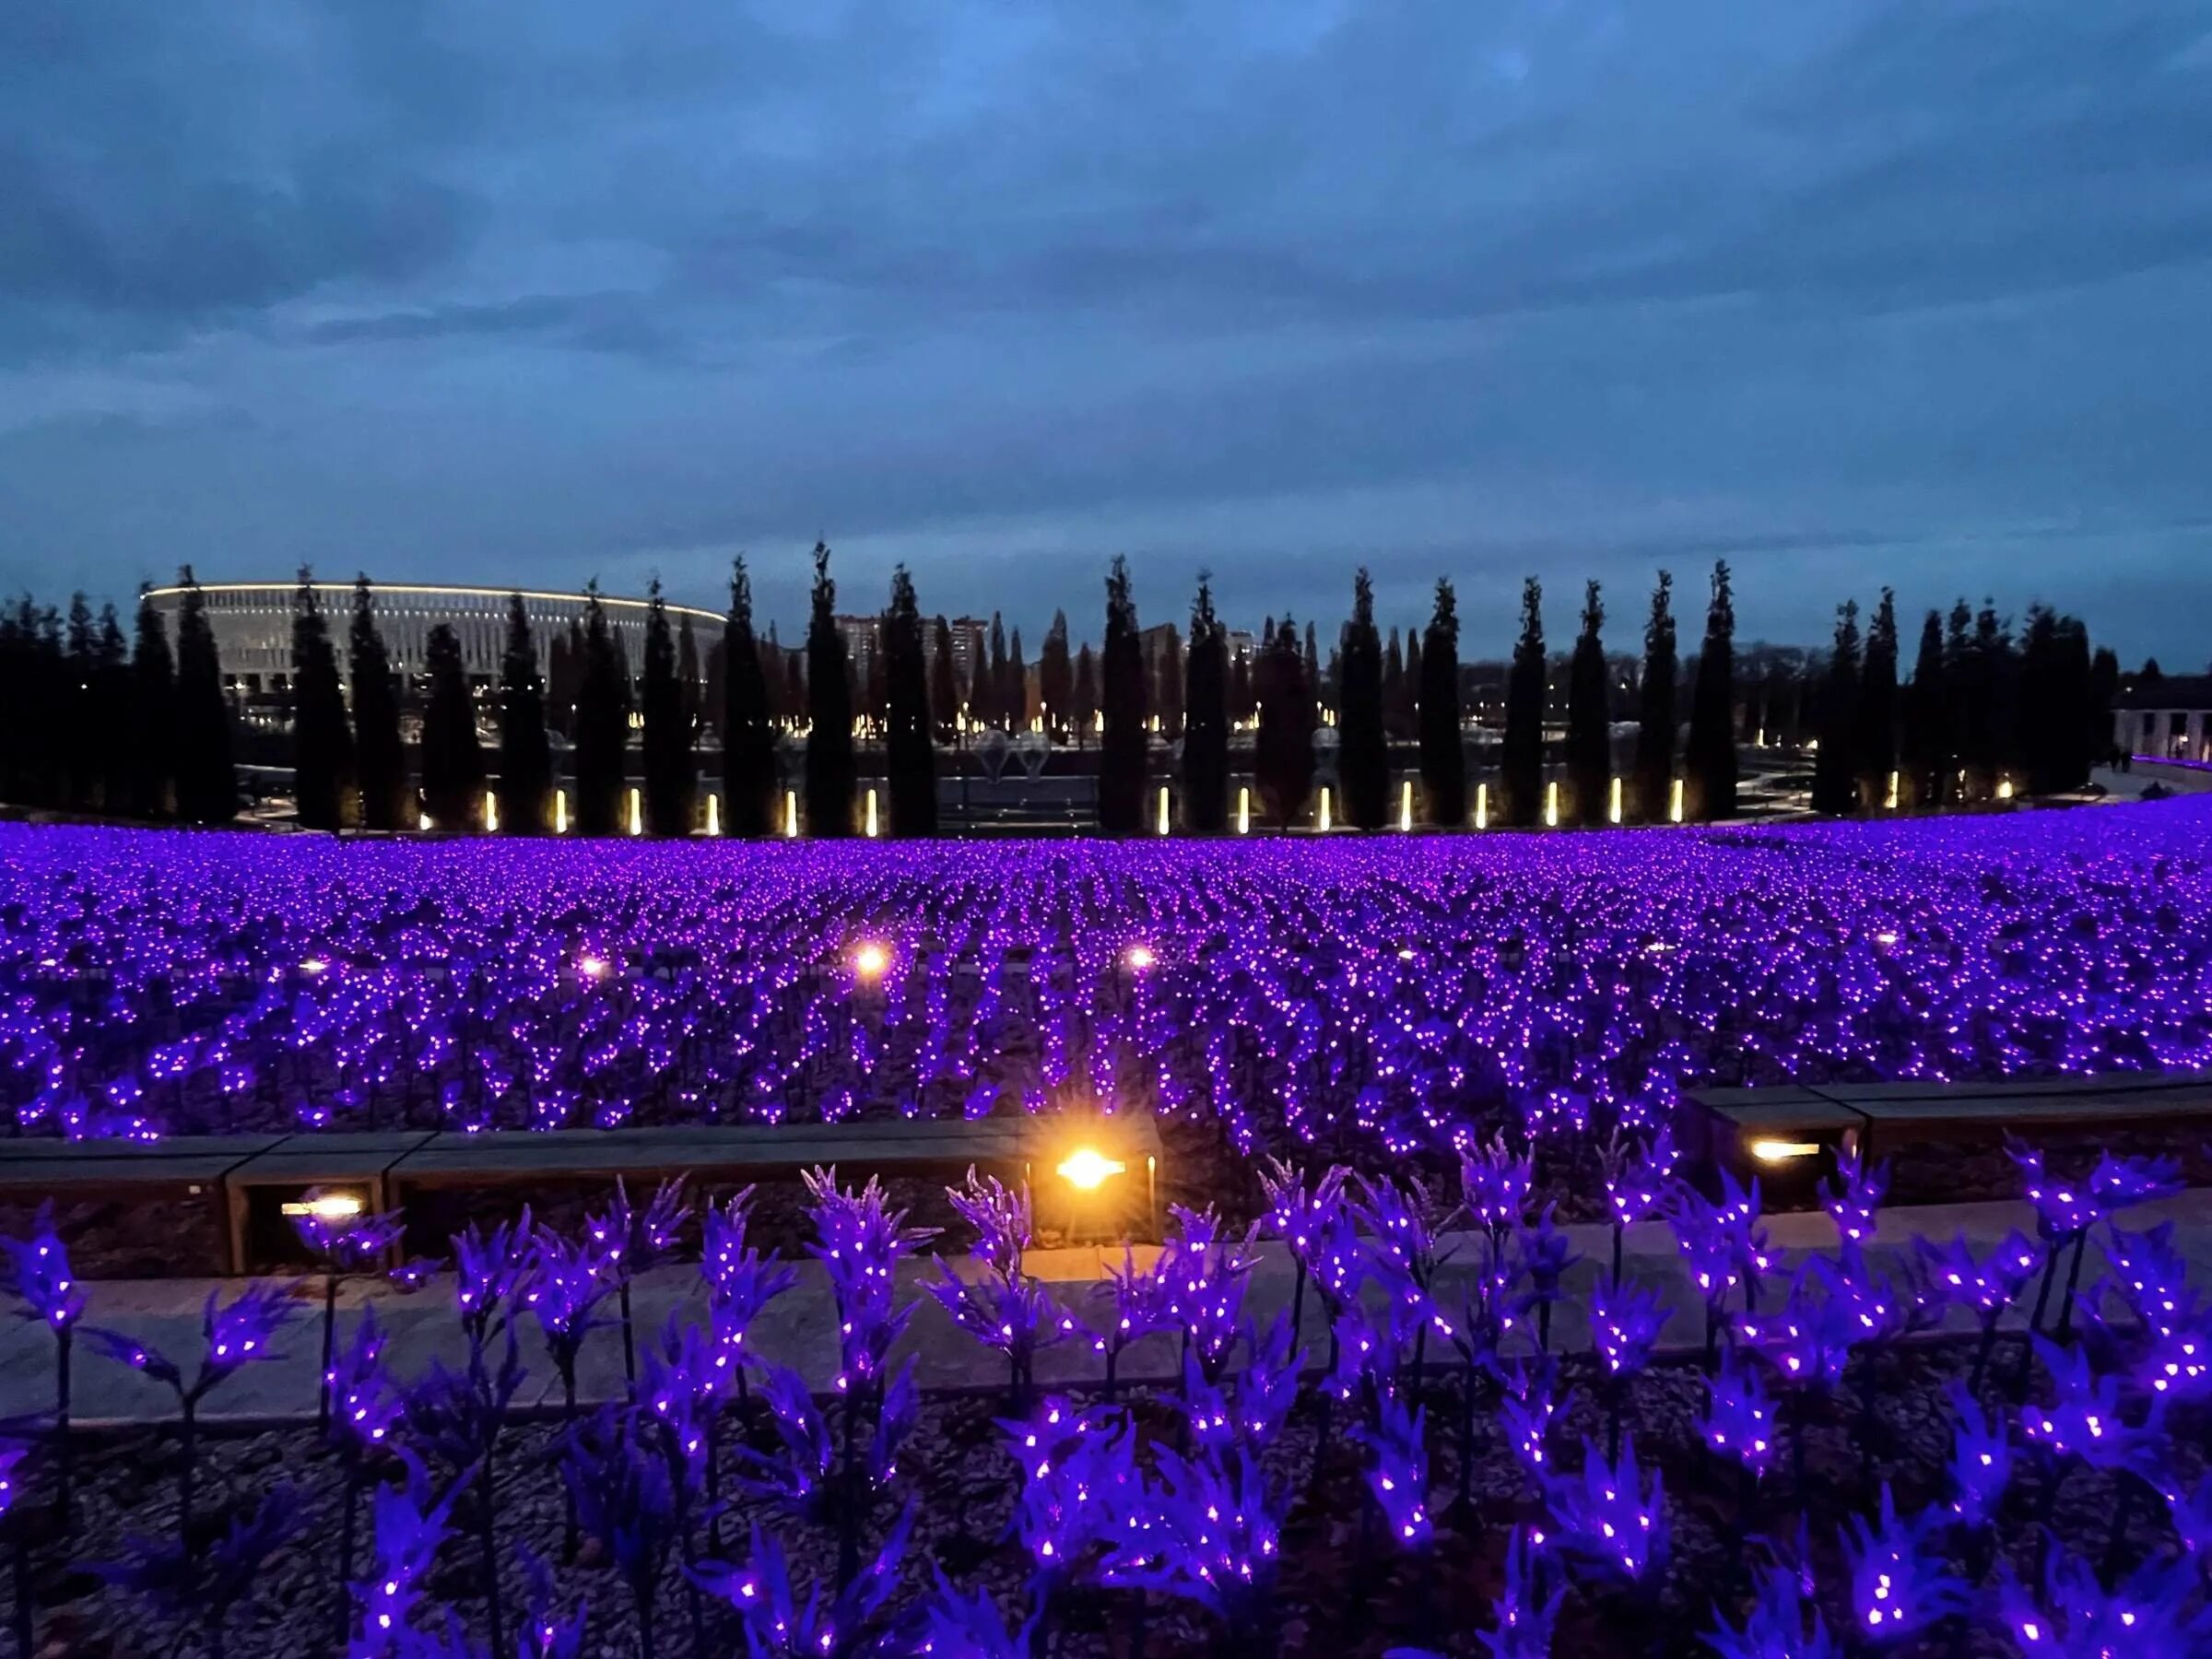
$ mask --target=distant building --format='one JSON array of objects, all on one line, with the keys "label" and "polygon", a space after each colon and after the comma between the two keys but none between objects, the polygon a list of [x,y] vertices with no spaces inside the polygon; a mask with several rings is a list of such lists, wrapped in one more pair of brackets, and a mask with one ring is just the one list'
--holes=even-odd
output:
[{"label": "distant building", "polygon": [[[977,666],[987,662],[989,622],[985,619],[964,616],[950,620],[947,625],[957,684],[962,688],[971,687]],[[935,629],[934,619],[926,634],[930,665],[934,670],[935,655]]]},{"label": "distant building", "polygon": [[834,624],[842,640],[848,659],[856,678],[865,687],[880,641],[880,617],[841,615],[834,618]]},{"label": "distant building", "polygon": [[2159,759],[2212,762],[2212,675],[2154,677],[2125,677],[2114,700],[2113,742],[2123,752]]},{"label": "distant building", "polygon": [[[496,682],[505,647],[510,588],[371,583],[377,624],[395,671],[406,677],[425,671],[429,634],[440,622],[450,626],[459,640],[468,676],[479,686]],[[245,696],[284,690],[289,687],[297,581],[278,582],[200,583],[226,686]],[[522,594],[543,668],[549,659],[553,639],[585,612],[584,595],[524,590]],[[647,600],[601,595],[611,633],[625,648],[633,677],[642,675]],[[312,586],[343,664],[355,598],[352,582],[314,582]],[[723,618],[717,613],[670,603],[672,626],[689,617],[702,660],[720,636]],[[184,589],[170,586],[152,589],[148,596],[174,639]]]}]

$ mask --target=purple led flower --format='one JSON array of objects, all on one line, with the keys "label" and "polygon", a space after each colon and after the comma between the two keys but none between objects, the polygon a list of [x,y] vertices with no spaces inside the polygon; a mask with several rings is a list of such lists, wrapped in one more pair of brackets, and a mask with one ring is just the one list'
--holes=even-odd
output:
[{"label": "purple led flower", "polygon": [[1883,1644],[1904,1640],[1969,1605],[1969,1588],[1950,1569],[1937,1545],[1929,1514],[1900,1522],[1888,1483],[1881,1488],[1877,1521],[1853,1516],[1842,1543],[1850,1580],[1854,1619],[1868,1642]]},{"label": "purple led flower", "polygon": [[1795,1387],[1821,1393],[1833,1388],[1841,1381],[1853,1346],[1864,1331],[1850,1297],[1840,1289],[1838,1270],[1823,1257],[1809,1258],[1793,1277],[1791,1288],[1783,1304],[1771,1314],[1744,1315],[1738,1326],[1743,1342],[1772,1366],[1783,1380]]},{"label": "purple led flower", "polygon": [[1638,1375],[1647,1367],[1660,1334],[1672,1313],[1652,1288],[1637,1285],[1616,1286],[1601,1279],[1593,1288],[1589,1303],[1594,1343],[1605,1361],[1609,1375],[1618,1378]]},{"label": "purple led flower", "polygon": [[947,1581],[939,1569],[933,1592],[921,1606],[919,1653],[934,1659],[1030,1659],[1041,1617],[1033,1610],[1018,1628],[1010,1631],[999,1608],[987,1591],[962,1593]]},{"label": "purple led flower", "polygon": [[749,1355],[745,1344],[751,1327],[767,1305],[796,1284],[797,1274],[790,1265],[764,1256],[746,1241],[751,1191],[748,1187],[720,1207],[710,1205],[701,1209],[703,1232],[700,1271],[709,1287],[710,1318],[715,1335],[719,1363],[724,1371],[734,1370],[742,1397],[747,1386],[743,1364]]},{"label": "purple led flower", "polygon": [[327,1378],[332,1402],[330,1434],[341,1451],[353,1464],[365,1464],[387,1444],[392,1430],[404,1414],[404,1402],[382,1363],[386,1339],[371,1307],[365,1307],[348,1343],[340,1352]]},{"label": "purple led flower", "polygon": [[1170,1288],[1159,1274],[1159,1258],[1150,1271],[1138,1268],[1133,1248],[1125,1243],[1120,1268],[1109,1266],[1097,1291],[1108,1300],[1103,1328],[1094,1331],[1092,1349],[1105,1359],[1104,1395],[1110,1404],[1114,1398],[1119,1359],[1128,1347],[1154,1332],[1168,1328],[1171,1315]]},{"label": "purple led flower", "polygon": [[1267,1483],[1254,1459],[1236,1459],[1232,1468],[1207,1455],[1186,1459],[1164,1448],[1157,1457],[1157,1479],[1128,1494],[1115,1506],[1110,1547],[1099,1572],[1106,1583],[1147,1588],[1209,1608],[1223,1619],[1232,1644],[1247,1641],[1268,1622],[1288,1493]]},{"label": "purple led flower", "polygon": [[572,1396],[575,1366],[583,1339],[598,1323],[594,1313],[610,1290],[603,1273],[604,1258],[583,1241],[571,1241],[550,1226],[539,1226],[531,1237],[528,1270],[522,1276],[522,1300],[538,1322],[548,1350]]},{"label": "purple led flower", "polygon": [[1635,1453],[1633,1435],[1624,1437],[1618,1460],[1609,1463],[1593,1441],[1583,1440],[1583,1468],[1580,1477],[1545,1477],[1545,1500],[1559,1528],[1559,1544],[1606,1572],[1637,1582],[1665,1564],[1669,1539],[1663,1481],[1655,1469],[1646,1488]]},{"label": "purple led flower", "polygon": [[528,1273],[535,1235],[527,1205],[515,1224],[499,1223],[488,1236],[473,1222],[462,1234],[452,1237],[456,1280],[453,1292],[463,1325],[469,1336],[472,1353],[479,1355],[501,1313],[521,1288]]},{"label": "purple led flower", "polygon": [[1539,1349],[1548,1350],[1551,1311],[1562,1295],[1561,1284],[1566,1272],[1583,1258],[1572,1253],[1569,1238],[1554,1225],[1556,1206],[1547,1205],[1535,1224],[1516,1230],[1512,1269],[1517,1280],[1525,1280],[1528,1288],[1520,1300],[1524,1311],[1533,1307],[1536,1314]]},{"label": "purple led flower", "polygon": [[1757,1475],[1771,1467],[1777,1457],[1775,1411],[1757,1369],[1742,1364],[1733,1348],[1724,1351],[1711,1382],[1709,1401],[1699,1426],[1703,1439],[1714,1451]]},{"label": "purple led flower", "polygon": [[2054,1549],[2046,1560],[2042,1594],[2035,1598],[2008,1572],[1998,1589],[1997,1606],[2024,1659],[2195,1659],[2212,1644],[2212,1606],[2199,1598],[2197,1575],[2187,1561],[2151,1560],[2108,1593],[2088,1563]]},{"label": "purple led flower", "polygon": [[302,1246],[333,1274],[353,1273],[368,1266],[397,1244],[406,1230],[402,1214],[370,1212],[349,1194],[309,1189],[291,1221]]},{"label": "purple led flower", "polygon": [[1954,1384],[1949,1395],[1954,1430],[1954,1445],[1949,1468],[1951,1492],[1950,1513],[1959,1524],[1978,1528],[1993,1523],[2012,1477],[2013,1455],[2006,1418],[2001,1409],[1985,1413],[1971,1395]]},{"label": "purple led flower", "polygon": [[67,1332],[80,1321],[86,1307],[85,1290],[71,1268],[66,1250],[53,1226],[51,1202],[41,1204],[34,1220],[32,1235],[29,1240],[0,1238],[0,1246],[7,1253],[7,1289],[23,1303],[18,1316],[42,1324],[58,1334]]},{"label": "purple led flower", "polygon": [[1488,1144],[1460,1151],[1461,1206],[1469,1218],[1490,1235],[1494,1253],[1505,1236],[1523,1220],[1534,1184],[1533,1150],[1513,1154],[1501,1133]]},{"label": "purple led flower", "polygon": [[1253,1259],[1247,1241],[1223,1238],[1218,1214],[1210,1207],[1195,1212],[1176,1205],[1170,1209],[1178,1228],[1164,1245],[1156,1271],[1166,1288],[1171,1319],[1187,1330],[1190,1347],[1208,1379],[1218,1379],[1228,1364],[1242,1325],[1241,1310]]},{"label": "purple led flower", "polygon": [[1368,1446],[1371,1455],[1366,1481],[1394,1540],[1406,1548],[1424,1548],[1432,1538],[1432,1523],[1428,1509],[1428,1466],[1424,1409],[1408,1410],[1403,1402],[1387,1396],[1379,1402],[1371,1426],[1355,1430],[1353,1437]]},{"label": "purple led flower", "polygon": [[1724,1620],[1718,1628],[1703,1639],[1718,1659],[1842,1659],[1842,1650],[1831,1637],[1818,1608],[1810,1605],[1796,1574],[1784,1568],[1772,1568],[1761,1576],[1757,1600],[1744,1626],[1739,1630]]},{"label": "purple led flower", "polygon": [[2169,1220],[2140,1233],[2113,1225],[2108,1226],[2105,1253],[2112,1272],[2088,1298],[2090,1307],[2099,1303],[2106,1288],[2119,1296],[2137,1320],[2155,1336],[2169,1337],[2201,1325],[2204,1318],[2196,1291],[2188,1282],[2187,1264],[2171,1244],[2173,1223]]},{"label": "purple led flower", "polygon": [[1983,1320],[1992,1320],[2016,1300],[2039,1266],[2040,1257],[2031,1242],[2016,1231],[1992,1249],[1987,1257],[1978,1257],[1962,1234],[1941,1247],[1918,1235],[1912,1241],[1921,1265],[1920,1282],[1932,1303],[1967,1309]]},{"label": "purple led flower", "polygon": [[1494,1630],[1477,1633],[1492,1659],[1547,1659],[1552,1651],[1552,1635],[1567,1587],[1562,1580],[1545,1595],[1538,1555],[1540,1541],[1533,1544],[1527,1528],[1516,1528],[1509,1540],[1499,1592],[1491,1606],[1496,1623]]},{"label": "purple led flower", "polygon": [[870,1625],[895,1589],[913,1516],[912,1506],[903,1512],[877,1555],[831,1598],[825,1600],[818,1584],[801,1604],[791,1582],[787,1559],[778,1539],[754,1527],[749,1560],[742,1569],[707,1563],[696,1570],[700,1585],[727,1602],[741,1616],[749,1659],[816,1659],[865,1651]]},{"label": "purple led flower", "polygon": [[1515,1368],[1500,1400],[1498,1418],[1517,1460],[1531,1476],[1540,1479],[1548,1477],[1551,1467],[1547,1441],[1551,1422],[1571,1403],[1572,1390],[1562,1394],[1557,1390],[1556,1366],[1550,1363],[1529,1369]]},{"label": "purple led flower", "polygon": [[980,1277],[972,1282],[962,1279],[944,1257],[937,1260],[941,1277],[924,1286],[958,1324],[985,1347],[1005,1355],[1009,1369],[1009,1394],[1018,1413],[1031,1382],[1034,1354],[1075,1333],[1074,1318],[1060,1310],[1040,1281],[1028,1275],[1025,1264],[1031,1235],[1030,1203],[1026,1186],[1017,1194],[994,1178],[979,1179],[971,1167],[964,1187],[946,1189],[954,1208],[975,1228],[978,1235],[971,1253],[980,1266]]},{"label": "purple led flower", "polygon": [[841,1393],[873,1388],[882,1381],[887,1353],[911,1315],[911,1309],[895,1311],[897,1265],[935,1236],[935,1230],[905,1228],[905,1212],[889,1210],[881,1182],[873,1178],[858,1192],[838,1188],[834,1169],[818,1169],[805,1175],[818,1241],[808,1248],[827,1269],[839,1316],[841,1363],[833,1386]]},{"label": "purple led flower", "polygon": [[1136,1482],[1133,1437],[1124,1421],[1101,1410],[1077,1412],[1064,1399],[1043,1398],[1027,1419],[1001,1423],[1009,1448],[1022,1470],[1023,1483],[1014,1519],[1015,1533],[1030,1557],[1041,1589],[1040,1602],[1112,1532],[1112,1517]]},{"label": "purple led flower", "polygon": [[421,1591],[447,1534],[453,1505],[464,1483],[456,1483],[441,1500],[432,1502],[424,1468],[409,1455],[404,1454],[408,1477],[403,1487],[377,1486],[372,1501],[373,1571],[354,1589],[360,1615],[349,1659],[379,1659],[401,1653]]},{"label": "purple led flower", "polygon": [[2154,1396],[2147,1416],[2140,1425],[2130,1425],[2122,1418],[2122,1376],[2094,1374],[2088,1354],[2079,1348],[2065,1350],[2040,1337],[2032,1337],[2033,1353],[2053,1379],[2053,1402],[2047,1406],[2023,1406],[2019,1418],[2022,1434],[2030,1442],[2057,1456],[2077,1456],[2094,1468],[2134,1472],[2156,1487],[2162,1470],[2156,1450],[2163,1435],[2164,1398]]},{"label": "purple led flower", "polygon": [[1632,1226],[1664,1213],[1675,1185],[1673,1171],[1681,1156],[1667,1127],[1664,1126],[1641,1148],[1616,1134],[1601,1151],[1601,1167],[1612,1218],[1617,1229]]},{"label": "purple led flower", "polygon": [[765,1455],[741,1443],[736,1453],[749,1472],[744,1482],[751,1489],[780,1501],[794,1514],[806,1519],[820,1519],[830,1500],[837,1464],[837,1442],[799,1373],[783,1367],[768,1366],[757,1393],[782,1443],[779,1455]]},{"label": "purple led flower", "polygon": [[1889,1166],[1887,1160],[1869,1168],[1860,1157],[1846,1151],[1838,1154],[1836,1178],[1832,1186],[1825,1177],[1818,1187],[1823,1207],[1835,1224],[1841,1238],[1854,1243],[1864,1243],[1874,1237],[1877,1214],[1889,1185]]}]

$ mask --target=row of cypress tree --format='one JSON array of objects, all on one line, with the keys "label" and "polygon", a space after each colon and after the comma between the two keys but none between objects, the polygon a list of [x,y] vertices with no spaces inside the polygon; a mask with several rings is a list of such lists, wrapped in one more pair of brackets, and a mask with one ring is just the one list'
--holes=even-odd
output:
[{"label": "row of cypress tree", "polygon": [[[1983,800],[2009,774],[2037,792],[2077,786],[2099,752],[2118,667],[2077,619],[2035,606],[2018,641],[1991,605],[1927,616],[1913,675],[1900,685],[1894,598],[1886,589],[1863,640],[1855,603],[1843,606],[1819,685],[1814,805],[1827,811]],[[123,816],[220,824],[235,815],[234,736],[204,600],[187,567],[173,657],[160,614],[142,596],[131,650],[112,608],[95,617],[80,596],[65,620],[23,600],[0,618],[0,686],[16,707],[52,708],[54,719],[9,722],[0,735],[0,792],[15,801]],[[738,559],[717,660],[718,709],[701,709],[690,630],[675,630],[657,579],[652,585],[639,686],[593,583],[566,646],[575,683],[559,719],[573,740],[573,824],[585,835],[622,831],[632,708],[641,727],[641,829],[657,835],[688,834],[700,818],[699,731],[712,714],[723,732],[723,824],[735,836],[765,836],[782,826],[776,741],[782,650],[756,633],[749,574]],[[1260,811],[1277,826],[1303,821],[1313,789],[1320,676],[1313,628],[1271,618],[1252,664],[1235,662],[1203,571],[1184,642],[1147,656],[1126,561],[1116,559],[1107,578],[1105,632],[1095,667],[1100,828],[1127,835],[1147,830],[1152,718],[1172,683],[1182,827],[1211,834],[1229,827],[1231,711],[1256,707],[1253,773]],[[428,639],[418,781],[409,781],[401,733],[402,699],[366,577],[356,582],[343,657],[309,572],[301,570],[293,626],[293,753],[300,822],[314,829],[473,828],[483,823],[488,768],[458,638],[442,624]],[[1621,782],[1621,817],[1654,822],[1680,810],[1693,820],[1733,817],[1736,792],[1732,583],[1724,561],[1715,566],[1688,698],[1687,740],[1678,757],[1680,669],[1671,575],[1660,573],[1645,624],[1634,759]],[[935,745],[946,730],[952,653],[940,617],[932,663],[913,581],[900,566],[879,627],[889,834],[922,837],[936,830]],[[1375,621],[1371,578],[1360,569],[1333,664],[1340,821],[1377,829],[1393,818],[1391,665]],[[852,681],[827,546],[818,542],[806,650],[805,823],[813,835],[853,834],[859,776]],[[1440,580],[1430,621],[1408,643],[1421,821],[1456,827],[1470,817],[1455,593]],[[497,700],[497,826],[521,835],[552,829],[551,700],[520,594],[512,595]],[[1589,582],[1569,665],[1562,822],[1600,823],[1613,814],[1612,697],[1600,585]],[[1529,579],[1509,670],[1494,813],[1501,824],[1532,825],[1545,813],[1548,671],[1539,582]],[[1070,656],[1065,616],[1055,618],[1039,665],[1044,706],[1078,707],[1091,655]],[[976,675],[1005,694],[1019,646]]]}]

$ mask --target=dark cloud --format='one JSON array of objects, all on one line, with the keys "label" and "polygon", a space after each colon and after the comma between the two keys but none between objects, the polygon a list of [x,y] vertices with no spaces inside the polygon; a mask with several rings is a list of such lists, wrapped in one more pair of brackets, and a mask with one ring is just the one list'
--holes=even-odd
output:
[{"label": "dark cloud", "polygon": [[1894,581],[1912,605],[1985,591],[2076,605],[2126,649],[2194,661],[2212,603],[2212,515],[2200,394],[2212,361],[2212,6],[2202,0],[1811,0],[1749,12],[1735,1],[1362,5],[1354,0],[1147,0],[1134,7],[829,0],[643,12],[558,0],[406,1],[288,14],[206,0],[0,10],[0,581],[120,591],[148,569],[288,570],[298,561],[538,584],[665,575],[678,593],[712,600],[732,549],[753,548],[765,597],[795,619],[804,546],[830,535],[857,603],[910,559],[933,607],[1095,611],[1103,559],[1128,549],[1153,613],[1173,613],[1202,563],[1239,610],[1336,615],[1355,561],[1408,620],[1440,571],[1461,581],[1471,633],[1504,633],[1521,574],[1642,587],[1653,567],[1736,558],[1754,630],[1815,638],[1835,599]]}]

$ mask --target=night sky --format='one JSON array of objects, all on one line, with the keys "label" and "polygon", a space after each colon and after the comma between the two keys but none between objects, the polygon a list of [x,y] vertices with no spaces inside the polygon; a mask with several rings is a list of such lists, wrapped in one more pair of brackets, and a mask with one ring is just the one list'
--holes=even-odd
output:
[{"label": "night sky", "polygon": [[2075,608],[2125,657],[2201,668],[2212,646],[2212,11],[2197,0],[828,0],[640,7],[575,0],[258,4],[258,0],[31,0],[0,8],[0,588],[117,598],[189,559],[206,579],[317,573],[639,591],[656,571],[677,598],[720,606],[730,554],[750,552],[764,608],[795,635],[811,542],[832,542],[845,609],[877,608],[895,560],[914,567],[925,611],[1005,610],[1033,649],[1054,606],[1095,639],[1106,559],[1129,554],[1144,620],[1183,619],[1202,566],[1232,620],[1343,616],[1355,563],[1373,567],[1385,624],[1418,619],[1438,574],[1458,582],[1466,654],[1502,654],[1522,576],[1546,579],[1551,634],[1563,644],[1586,575],[1607,582],[1614,645],[1633,646],[1653,569],[1673,567],[1692,624],[1716,553],[1735,564],[1743,636],[1820,640],[1836,602],[1894,582],[1908,613],[1961,594]]}]

